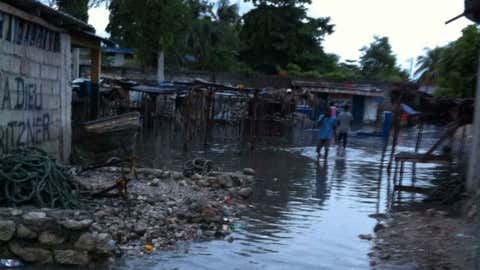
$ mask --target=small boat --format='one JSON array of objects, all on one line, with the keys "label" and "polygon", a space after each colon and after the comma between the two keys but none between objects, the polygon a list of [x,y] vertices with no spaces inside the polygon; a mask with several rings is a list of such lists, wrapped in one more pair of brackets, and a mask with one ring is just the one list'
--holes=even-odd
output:
[{"label": "small boat", "polygon": [[104,162],[113,157],[125,158],[131,156],[133,153],[138,132],[141,128],[140,113],[134,112],[104,118],[82,123],[73,131],[72,163],[85,164]]}]

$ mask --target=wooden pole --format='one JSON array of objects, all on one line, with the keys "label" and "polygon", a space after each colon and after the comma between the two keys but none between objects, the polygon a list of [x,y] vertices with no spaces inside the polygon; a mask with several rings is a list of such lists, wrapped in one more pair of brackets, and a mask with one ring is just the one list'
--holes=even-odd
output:
[{"label": "wooden pole", "polygon": [[251,105],[252,106],[251,111],[250,131],[250,141],[251,145],[250,146],[250,150],[254,150],[255,149],[256,137],[256,133],[257,109],[257,105],[259,90],[255,88],[254,95]]},{"label": "wooden pole", "polygon": [[96,119],[98,116],[99,104],[100,100],[99,89],[100,78],[101,68],[101,52],[99,48],[91,49],[91,53],[90,56],[92,65],[91,66],[91,84],[92,90],[91,88],[90,105],[90,119]]},{"label": "wooden pole", "polygon": [[398,142],[398,138],[400,129],[400,108],[401,96],[400,93],[395,102],[395,108],[394,119],[392,123],[394,132],[393,134],[392,145],[389,162],[387,168],[388,171],[390,171],[395,152],[396,146]]}]

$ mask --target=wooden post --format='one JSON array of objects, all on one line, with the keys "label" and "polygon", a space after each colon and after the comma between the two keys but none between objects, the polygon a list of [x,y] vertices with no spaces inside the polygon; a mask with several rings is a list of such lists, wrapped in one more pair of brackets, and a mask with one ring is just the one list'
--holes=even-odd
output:
[{"label": "wooden post", "polygon": [[99,88],[101,68],[101,53],[100,48],[91,49],[90,58],[91,56],[91,84],[92,90],[91,88],[90,105],[90,118],[95,120],[98,116],[99,105],[100,99]]},{"label": "wooden post", "polygon": [[212,131],[213,125],[213,120],[214,114],[213,109],[213,105],[215,98],[215,93],[213,88],[209,86],[207,96],[207,103],[205,109],[205,121],[204,142],[204,146],[208,145],[208,138],[210,135]]},{"label": "wooden post", "polygon": [[250,150],[254,150],[255,149],[256,135],[256,124],[257,118],[256,120],[257,114],[257,105],[259,90],[257,89],[254,90],[254,95],[253,100],[251,104],[252,108],[251,107],[250,126],[250,141],[251,145],[250,146]]},{"label": "wooden post", "polygon": [[394,134],[393,132],[392,146],[390,156],[389,163],[386,170],[390,171],[395,152],[396,146],[397,145],[400,128],[400,109],[401,95],[400,93],[395,102],[395,108],[394,119],[392,123],[393,124]]},{"label": "wooden post", "polygon": [[419,130],[418,131],[416,144],[415,149],[415,153],[417,153],[419,149],[421,142],[423,134],[423,122],[421,122],[419,126]]}]

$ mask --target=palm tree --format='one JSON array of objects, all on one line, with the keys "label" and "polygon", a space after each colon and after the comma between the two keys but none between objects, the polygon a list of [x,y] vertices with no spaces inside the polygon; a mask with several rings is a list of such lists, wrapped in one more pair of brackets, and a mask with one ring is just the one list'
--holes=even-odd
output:
[{"label": "palm tree", "polygon": [[214,17],[216,17],[216,21],[223,23],[235,24],[240,18],[238,5],[236,4],[230,4],[230,0],[219,0],[217,3],[217,9],[216,13]]},{"label": "palm tree", "polygon": [[418,82],[423,85],[428,85],[433,86],[437,84],[438,80],[439,69],[443,58],[443,54],[444,48],[440,47],[437,47],[433,49],[426,49],[426,54],[418,57],[417,59],[415,75],[418,76]]}]

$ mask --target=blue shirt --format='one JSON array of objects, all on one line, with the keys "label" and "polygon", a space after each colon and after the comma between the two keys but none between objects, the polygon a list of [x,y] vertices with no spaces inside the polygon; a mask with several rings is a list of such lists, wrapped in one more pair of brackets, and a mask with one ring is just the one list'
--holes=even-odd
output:
[{"label": "blue shirt", "polygon": [[[321,126],[320,126],[318,135],[319,139],[323,140],[327,140],[331,139],[333,131],[334,126],[336,122],[336,119],[333,117],[325,118],[325,120],[323,115],[322,114],[319,118],[319,121],[322,121]],[[323,118],[323,122],[322,120]]]}]

